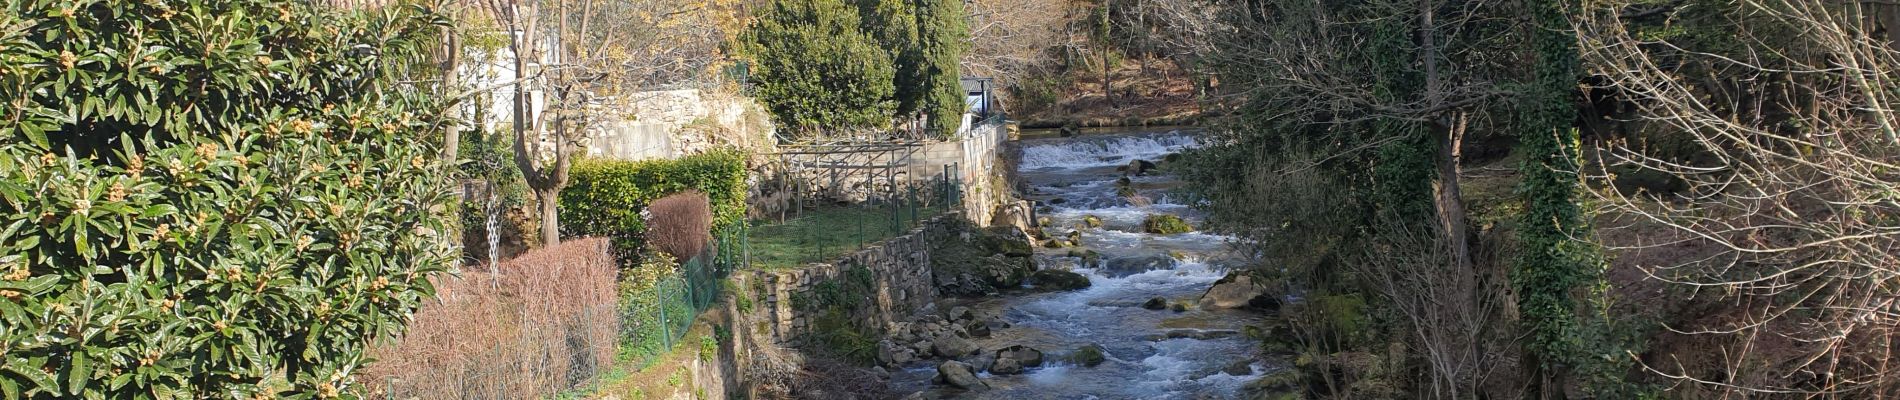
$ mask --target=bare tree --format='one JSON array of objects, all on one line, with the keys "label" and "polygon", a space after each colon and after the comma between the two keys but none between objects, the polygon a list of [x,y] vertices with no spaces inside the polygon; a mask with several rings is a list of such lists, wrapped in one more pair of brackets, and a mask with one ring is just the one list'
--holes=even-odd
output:
[{"label": "bare tree", "polygon": [[[1900,372],[1893,371],[1894,350],[1900,335],[1900,196],[1900,164],[1900,116],[1892,107],[1900,98],[1900,57],[1878,23],[1892,20],[1892,7],[1861,1],[1770,0],[1709,5],[1694,1],[1656,4],[1634,1],[1606,1],[1577,19],[1586,66],[1632,109],[1630,126],[1683,138],[1690,155],[1622,140],[1605,141],[1595,156],[1602,167],[1596,178],[1608,180],[1611,171],[1662,173],[1686,184],[1676,194],[1621,191],[1613,184],[1598,192],[1609,212],[1674,232],[1668,242],[1637,243],[1621,251],[1657,246],[1697,246],[1713,249],[1707,257],[1639,268],[1651,278],[1718,300],[1734,313],[1709,324],[1668,327],[1672,332],[1726,344],[1715,355],[1673,354],[1645,366],[1650,372],[1718,392],[1765,397],[1871,398],[1900,396]],[[1725,41],[1712,42],[1689,35],[1657,35],[1652,28],[1664,21],[1687,21],[1680,29],[1715,29]],[[1673,360],[1713,357],[1721,369],[1696,368]]]},{"label": "bare tree", "polygon": [[972,0],[965,6],[972,19],[971,30],[972,48],[965,53],[961,62],[963,69],[974,75],[994,77],[1001,86],[1011,86],[1026,77],[1047,73],[1053,62],[1051,49],[1067,38],[1063,30],[1069,23],[1073,2],[1066,0]]},{"label": "bare tree", "polygon": [[736,1],[655,0],[480,0],[501,31],[508,35],[507,48],[516,79],[503,84],[512,87],[512,131],[515,163],[537,199],[543,245],[559,243],[558,192],[566,185],[573,154],[583,146],[589,132],[604,121],[620,119],[638,91],[659,86],[718,79],[718,73],[707,73],[722,58],[717,47],[741,24]]}]

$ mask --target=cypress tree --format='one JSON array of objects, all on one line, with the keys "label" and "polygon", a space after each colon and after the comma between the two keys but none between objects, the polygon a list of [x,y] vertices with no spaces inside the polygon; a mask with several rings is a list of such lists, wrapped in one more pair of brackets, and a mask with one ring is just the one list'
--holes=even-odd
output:
[{"label": "cypress tree", "polygon": [[927,129],[941,137],[952,136],[960,124],[966,106],[960,83],[960,58],[970,46],[968,16],[960,0],[916,0],[919,50],[921,57],[919,89],[922,93],[919,107],[928,117]]}]

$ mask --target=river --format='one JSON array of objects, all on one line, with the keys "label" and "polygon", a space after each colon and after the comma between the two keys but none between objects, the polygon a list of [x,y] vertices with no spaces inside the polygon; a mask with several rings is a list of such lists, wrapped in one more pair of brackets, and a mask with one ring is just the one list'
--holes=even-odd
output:
[{"label": "river", "polygon": [[[977,299],[945,300],[939,309],[965,305],[981,316],[999,315],[1011,326],[993,330],[990,337],[975,340],[985,350],[1020,345],[1042,350],[1049,361],[1020,375],[979,374],[992,387],[986,390],[966,391],[931,384],[936,362],[920,362],[892,372],[892,388],[904,393],[922,392],[926,398],[975,399],[1186,399],[1236,397],[1244,384],[1275,367],[1261,363],[1256,344],[1237,332],[1263,318],[1255,312],[1227,310],[1206,311],[1191,305],[1240,258],[1231,249],[1229,237],[1199,232],[1164,235],[1142,233],[1142,219],[1154,213],[1175,213],[1198,225],[1203,217],[1168,194],[1180,181],[1163,173],[1131,177],[1128,186],[1151,204],[1131,200],[1118,190],[1123,173],[1116,169],[1135,160],[1160,160],[1168,154],[1197,145],[1197,136],[1182,130],[1137,130],[1109,134],[1023,139],[1019,174],[1034,190],[1026,195],[1052,207],[1040,214],[1054,220],[1044,231],[1057,238],[1082,225],[1088,215],[1102,219],[1101,227],[1081,227],[1080,244],[1101,254],[1101,262],[1086,265],[1066,249],[1037,248],[1041,268],[1069,269],[1089,277],[1093,286],[1078,291],[1039,293],[1027,291]],[[1106,349],[1107,361],[1092,368],[1067,361],[1076,348],[1093,343]],[[1190,304],[1185,311],[1143,309],[1142,303],[1156,297]],[[1207,339],[1167,338],[1169,333],[1194,333]]]}]

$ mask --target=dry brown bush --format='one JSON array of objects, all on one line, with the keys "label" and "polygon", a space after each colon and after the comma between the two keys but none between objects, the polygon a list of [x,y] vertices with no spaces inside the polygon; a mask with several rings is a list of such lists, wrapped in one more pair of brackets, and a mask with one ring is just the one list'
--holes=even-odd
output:
[{"label": "dry brown bush", "polygon": [[647,243],[683,262],[703,253],[711,238],[712,216],[709,198],[706,194],[696,191],[688,191],[667,196],[654,201],[647,207]]},{"label": "dry brown bush", "polygon": [[369,352],[376,360],[357,375],[374,397],[441,399],[478,398],[537,398],[568,389],[606,369],[613,358],[618,327],[615,309],[616,265],[605,239],[592,238],[565,242],[527,254],[486,271],[465,270],[460,277],[437,277],[438,298],[421,306],[403,336],[377,345]]}]

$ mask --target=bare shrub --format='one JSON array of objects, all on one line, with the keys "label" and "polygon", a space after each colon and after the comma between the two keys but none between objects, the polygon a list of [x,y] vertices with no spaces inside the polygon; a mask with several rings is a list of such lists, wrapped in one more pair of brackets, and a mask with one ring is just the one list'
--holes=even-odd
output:
[{"label": "bare shrub", "polygon": [[683,262],[691,259],[703,253],[711,239],[712,222],[713,218],[709,198],[706,194],[696,191],[688,191],[663,197],[652,202],[647,208],[646,239],[649,244]]},{"label": "bare shrub", "polygon": [[[1686,136],[1694,157],[1681,157],[1646,146],[1610,141],[1598,152],[1604,180],[1616,169],[1661,173],[1681,180],[1685,189],[1673,194],[1626,193],[1611,185],[1600,192],[1605,205],[1637,226],[1663,226],[1677,233],[1671,241],[1634,244],[1621,251],[1688,244],[1715,250],[1711,256],[1637,267],[1651,279],[1667,283],[1712,306],[1666,327],[1671,335],[1699,336],[1706,345],[1645,358],[1648,372],[1726,397],[1865,398],[1900,395],[1900,373],[1893,370],[1891,350],[1900,336],[1900,285],[1900,206],[1894,188],[1899,187],[1900,115],[1891,106],[1900,100],[1893,83],[1900,79],[1900,57],[1873,15],[1886,7],[1869,3],[1807,0],[1724,3],[1715,7],[1651,7],[1640,1],[1610,1],[1577,19],[1585,63],[1632,109],[1633,124]],[[1656,21],[1698,21],[1684,26],[1720,34],[1653,35]]]},{"label": "bare shrub", "polygon": [[564,391],[606,369],[613,359],[618,327],[614,293],[617,265],[609,252],[607,239],[594,238],[569,241],[524,255],[487,271],[466,271],[459,277],[445,277],[432,280],[438,289],[438,298],[423,305],[401,337],[375,345],[369,353],[376,360],[358,374],[374,397],[441,399],[482,398],[536,398]]},{"label": "bare shrub", "polygon": [[1479,397],[1494,376],[1509,376],[1501,368],[1516,343],[1497,339],[1513,333],[1506,322],[1502,289],[1506,284],[1498,274],[1484,272],[1504,270],[1495,252],[1498,246],[1477,246],[1474,260],[1485,265],[1475,269],[1455,267],[1460,263],[1448,240],[1434,228],[1386,224],[1381,230],[1382,234],[1366,253],[1364,265],[1358,270],[1401,319],[1408,343],[1424,366],[1425,383],[1415,392],[1423,398],[1461,399]]}]

